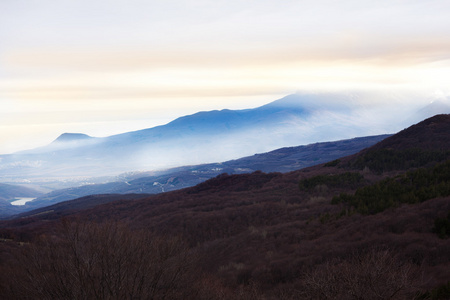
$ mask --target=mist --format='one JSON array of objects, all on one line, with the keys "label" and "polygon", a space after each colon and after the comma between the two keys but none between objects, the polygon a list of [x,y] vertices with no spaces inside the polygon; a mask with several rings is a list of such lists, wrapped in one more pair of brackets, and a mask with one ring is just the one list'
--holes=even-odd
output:
[{"label": "mist", "polygon": [[39,184],[57,181],[65,186],[98,182],[97,178],[103,177],[105,181],[114,180],[116,176],[126,172],[142,172],[167,169],[179,166],[221,162],[270,151],[281,148],[374,135],[395,133],[438,112],[450,112],[450,101],[444,96],[427,98],[422,94],[349,91],[345,92],[300,92],[252,109],[207,111],[181,117],[165,125],[99,138],[82,135],[63,135],[48,145],[43,147],[0,156],[0,180],[11,183],[26,182]]}]

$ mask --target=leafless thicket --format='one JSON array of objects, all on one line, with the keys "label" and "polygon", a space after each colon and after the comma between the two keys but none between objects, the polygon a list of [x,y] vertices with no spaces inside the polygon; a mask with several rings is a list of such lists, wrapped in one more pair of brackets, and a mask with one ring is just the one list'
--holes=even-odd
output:
[{"label": "leafless thicket", "polygon": [[19,257],[19,271],[15,275],[11,290],[13,298],[32,299],[173,299],[186,297],[193,279],[191,273],[193,259],[184,243],[180,239],[155,237],[145,232],[132,231],[124,226],[112,223],[101,224],[73,223],[65,222],[54,236],[42,238],[37,242],[28,246]]},{"label": "leafless thicket", "polygon": [[324,266],[310,273],[305,276],[305,297],[311,299],[362,299],[366,300],[379,299],[413,299],[414,295],[417,291],[417,285],[419,281],[419,273],[416,266],[410,263],[402,262],[392,251],[384,250],[372,250],[367,253],[361,254],[356,254],[348,260],[329,262]]}]

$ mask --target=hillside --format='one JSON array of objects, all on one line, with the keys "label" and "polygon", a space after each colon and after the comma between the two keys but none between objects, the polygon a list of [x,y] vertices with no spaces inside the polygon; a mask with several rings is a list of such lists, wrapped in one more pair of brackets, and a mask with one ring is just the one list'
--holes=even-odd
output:
[{"label": "hillside", "polygon": [[126,177],[120,181],[101,184],[93,184],[53,191],[41,196],[18,209],[22,212],[32,210],[40,207],[47,206],[63,201],[70,200],[89,195],[98,194],[118,194],[141,193],[154,194],[171,191],[192,186],[223,173],[233,174],[250,173],[255,171],[272,172],[287,172],[334,160],[340,157],[353,154],[384,139],[390,135],[379,135],[381,136],[364,137],[332,142],[316,143],[310,145],[278,149],[267,153],[263,153],[230,161],[219,163],[180,167],[173,169],[152,172],[152,176]]},{"label": "hillside", "polygon": [[[395,169],[377,172],[366,169],[358,170],[353,164],[368,152],[362,152],[333,162],[286,173],[223,174],[193,187],[133,200],[127,199],[107,203],[80,211],[72,210],[47,211],[30,217],[0,222],[0,234],[7,240],[2,243],[4,257],[12,255],[8,249],[16,247],[14,243],[36,241],[35,236],[43,236],[51,232],[63,241],[48,236],[35,257],[47,257],[52,248],[64,251],[66,243],[72,245],[70,232],[80,232],[82,249],[101,247],[116,250],[104,256],[114,262],[117,252],[127,250],[114,242],[131,235],[140,241],[140,232],[150,232],[157,242],[160,235],[169,240],[175,236],[184,240],[171,244],[161,244],[162,249],[174,249],[171,260],[159,261],[165,266],[164,281],[176,291],[191,299],[339,299],[415,299],[449,299],[448,283],[450,276],[450,242],[449,235],[450,189],[446,187],[450,181],[449,156],[439,161],[429,160],[422,166]],[[391,203],[379,210],[368,212],[360,211],[350,202],[331,203],[334,196],[345,195],[361,196],[364,189],[374,187],[386,180],[394,183],[397,188],[378,195],[378,202],[396,195],[399,187],[401,197],[415,196],[416,191],[401,188],[422,177],[427,179],[427,187],[436,188],[433,193],[420,194],[418,201]],[[409,144],[402,146],[398,140],[416,140],[410,145],[422,151],[437,151],[448,143],[448,137],[442,136],[441,142],[427,129],[432,123],[433,133],[445,132],[450,115],[432,117],[393,136],[386,145],[395,145],[403,151],[411,148]],[[9,277],[15,278],[23,273],[13,260],[1,260],[1,267],[13,271]],[[174,287],[169,279],[174,269],[181,270],[182,280]],[[126,225],[126,230],[120,228],[110,231],[104,228],[114,228],[116,221]],[[14,292],[14,281],[3,278],[3,288],[12,286]],[[125,237],[106,238],[113,232],[123,233]],[[165,294],[164,285],[158,285],[158,298]],[[50,286],[58,286],[64,278],[64,273]],[[37,271],[33,277],[36,282],[44,282]],[[102,264],[93,260],[91,265],[102,270]],[[17,264],[30,261],[19,257]],[[373,149],[389,150],[376,144]],[[72,255],[63,256],[69,263]],[[54,265],[58,260],[45,262]],[[96,291],[96,286],[85,288]],[[58,220],[64,214],[65,221]],[[153,274],[152,266],[147,274]],[[90,255],[88,251],[79,255]],[[173,300],[177,296],[166,296]]]},{"label": "hillside", "polygon": [[406,129],[401,131],[395,135],[371,147],[370,149],[379,149],[384,148],[389,149],[402,150],[412,148],[419,148],[423,150],[446,150],[450,149],[450,119],[448,114],[438,114]]},{"label": "hillside", "polygon": [[449,115],[443,114],[435,116],[401,131],[397,134],[386,139],[375,145],[364,150],[353,160],[348,163],[352,166],[360,169],[367,168],[376,172],[399,170],[421,167],[448,159],[450,152],[450,124]]}]

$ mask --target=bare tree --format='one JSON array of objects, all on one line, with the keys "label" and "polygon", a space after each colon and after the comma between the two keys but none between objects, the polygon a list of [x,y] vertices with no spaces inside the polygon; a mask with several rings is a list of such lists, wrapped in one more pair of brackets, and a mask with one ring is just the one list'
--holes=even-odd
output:
[{"label": "bare tree", "polygon": [[190,254],[186,244],[177,238],[165,238],[153,236],[143,231],[133,231],[122,225],[114,223],[97,224],[93,223],[76,223],[64,222],[56,235],[42,238],[25,249],[19,259],[23,272],[18,273],[19,277],[12,288],[17,297],[33,299],[178,299],[188,297],[192,277],[193,258]]},{"label": "bare tree", "polygon": [[305,287],[304,296],[313,299],[362,299],[366,300],[377,299],[412,299],[417,291],[418,275],[416,268],[413,264],[403,262],[394,255],[391,251],[385,250],[379,251],[373,250],[363,254],[355,254],[351,259],[329,262],[321,268],[307,274],[304,280]]}]

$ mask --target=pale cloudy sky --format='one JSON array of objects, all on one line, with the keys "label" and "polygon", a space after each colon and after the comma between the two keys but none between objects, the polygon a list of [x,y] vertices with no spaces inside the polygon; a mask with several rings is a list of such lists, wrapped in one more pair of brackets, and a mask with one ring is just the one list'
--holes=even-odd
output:
[{"label": "pale cloudy sky", "polygon": [[201,110],[256,107],[291,93],[304,90],[369,89],[419,89],[448,94],[450,87],[450,0],[382,0],[378,1],[356,0],[250,0],[246,1],[198,0],[0,0],[0,154],[47,144],[63,132],[84,132],[98,137],[163,124],[179,116]]}]

